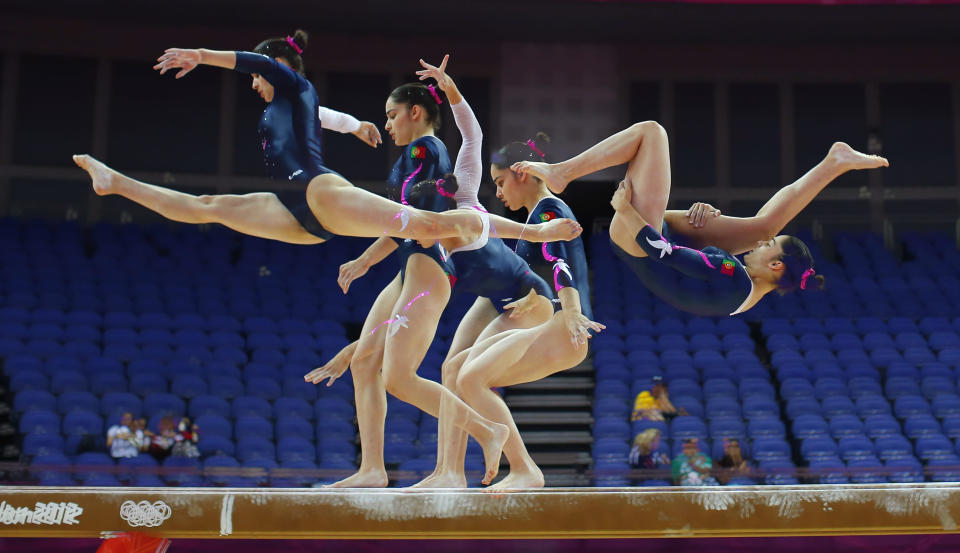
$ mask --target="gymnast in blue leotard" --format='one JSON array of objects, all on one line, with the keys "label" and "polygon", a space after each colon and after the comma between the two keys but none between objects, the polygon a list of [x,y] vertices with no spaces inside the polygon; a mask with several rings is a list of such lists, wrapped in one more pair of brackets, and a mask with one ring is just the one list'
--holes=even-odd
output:
[{"label": "gymnast in blue leotard", "polygon": [[[576,219],[574,213],[564,201],[550,193],[543,183],[534,177],[523,177],[509,170],[512,164],[522,160],[545,160],[545,151],[549,144],[549,137],[544,133],[538,133],[534,139],[508,143],[492,155],[491,176],[497,188],[497,196],[509,210],[524,208],[528,211],[527,224],[534,224],[560,218]],[[581,314],[588,319],[593,319],[590,294],[589,272],[582,238],[578,237],[572,240],[547,243],[532,243],[522,239],[518,240],[515,249],[518,255],[526,261],[534,271],[553,285],[557,292],[565,288],[576,289]]]},{"label": "gymnast in blue leotard", "polygon": [[[741,218],[715,214],[704,219],[690,211],[666,211],[671,184],[669,148],[665,129],[654,121],[647,121],[632,126],[605,139],[577,156],[556,164],[522,161],[513,165],[511,169],[540,178],[551,191],[559,193],[574,179],[616,165],[628,163],[627,174],[612,202],[617,211],[610,225],[610,237],[617,255],[633,269],[643,284],[663,300],[682,310],[707,316],[728,316],[749,310],[768,292],[784,293],[823,286],[824,278],[815,274],[809,249],[798,238],[777,234],[830,182],[847,171],[885,167],[889,163],[881,156],[862,154],[841,141],[833,144],[825,158],[795,182],[779,190],[753,217]],[[734,255],[749,252],[740,262]]]},{"label": "gymnast in blue leotard", "polygon": [[307,33],[298,30],[293,36],[265,40],[251,52],[227,52],[170,49],[155,68],[164,72],[172,67],[180,67],[178,79],[200,64],[214,65],[252,75],[253,88],[267,104],[257,127],[267,175],[275,181],[300,183],[303,192],[292,199],[283,199],[271,192],[236,195],[196,196],[136,181],[114,171],[89,156],[75,156],[75,162],[91,174],[95,191],[99,194],[120,194],[172,220],[190,223],[220,223],[246,234],[300,244],[321,243],[333,236],[319,222],[308,206],[305,191],[310,180],[319,175],[336,173],[326,167],[322,154],[321,128],[353,133],[374,148],[381,140],[375,125],[321,106],[314,87],[303,75],[302,54],[307,45]]},{"label": "gymnast in blue leotard", "polygon": [[[531,269],[540,274],[556,292],[561,309],[539,324],[530,327],[510,329],[478,339],[475,344],[446,363],[444,372],[456,372],[448,379],[454,382],[457,392],[473,407],[492,420],[510,421],[509,412],[491,388],[534,381],[577,365],[585,359],[588,349],[585,344],[592,332],[602,331],[603,325],[591,321],[590,294],[587,266],[581,239],[577,239],[539,244],[520,239],[517,244],[517,253],[528,262]],[[497,195],[508,208],[515,210],[525,207],[529,213],[526,223],[534,224],[562,217],[573,218],[573,213],[565,203],[551,194],[543,183],[534,177],[517,174],[509,169],[514,162],[529,159],[543,160],[548,139],[541,132],[535,139],[507,144],[493,155],[490,173],[497,188]],[[527,451],[518,432],[512,432],[503,450],[510,461],[510,475],[492,487],[509,489],[542,487],[544,483],[542,472]],[[437,468],[431,485],[440,486],[461,480],[464,469],[462,440],[452,428],[441,421]],[[457,261],[458,275],[462,264]]]}]

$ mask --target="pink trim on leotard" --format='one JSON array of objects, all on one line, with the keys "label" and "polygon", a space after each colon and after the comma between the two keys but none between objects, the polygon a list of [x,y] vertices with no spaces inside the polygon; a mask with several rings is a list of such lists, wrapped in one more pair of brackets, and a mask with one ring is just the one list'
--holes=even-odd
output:
[{"label": "pink trim on leotard", "polygon": [[696,250],[692,248],[689,248],[684,246],[672,245],[673,248],[687,249],[693,251],[699,254],[706,265],[713,269],[717,268],[711,264],[708,258],[705,253],[700,250]]},{"label": "pink trim on leotard", "polygon": [[559,284],[559,275],[560,271],[565,272],[572,281],[573,279],[572,275],[569,270],[569,267],[563,259],[554,256],[548,253],[547,248],[547,243],[543,242],[541,250],[544,258],[549,262],[554,262],[554,277],[555,291],[558,291],[566,287]]},{"label": "pink trim on leotard", "polygon": [[422,170],[423,165],[422,163],[403,181],[401,189],[401,203],[404,205],[410,205],[406,200],[405,194],[405,190],[407,185],[412,179],[416,175]]}]

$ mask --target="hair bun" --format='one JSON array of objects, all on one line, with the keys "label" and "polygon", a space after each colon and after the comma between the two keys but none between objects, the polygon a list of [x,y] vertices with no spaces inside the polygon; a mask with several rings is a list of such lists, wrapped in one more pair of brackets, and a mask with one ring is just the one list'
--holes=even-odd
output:
[{"label": "hair bun", "polygon": [[452,173],[447,173],[442,177],[443,182],[441,186],[443,190],[451,194],[457,193],[458,189],[458,184],[457,177]]},{"label": "hair bun", "polygon": [[308,33],[301,29],[297,29],[292,36],[293,41],[303,50],[306,50],[308,43]]},{"label": "hair bun", "polygon": [[538,131],[533,139],[539,144],[541,143],[546,144],[550,144],[551,140],[548,134],[542,131]]}]

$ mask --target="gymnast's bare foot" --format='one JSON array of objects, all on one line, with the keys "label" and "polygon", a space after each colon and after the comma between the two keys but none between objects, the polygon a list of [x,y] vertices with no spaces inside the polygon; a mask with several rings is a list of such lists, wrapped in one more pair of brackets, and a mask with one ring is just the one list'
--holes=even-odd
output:
[{"label": "gymnast's bare foot", "polygon": [[529,174],[538,178],[546,184],[549,190],[555,193],[562,193],[569,183],[571,181],[560,168],[558,164],[551,164],[543,162],[537,162],[521,161],[513,164],[510,168],[514,171],[523,174]]},{"label": "gymnast's bare foot", "polygon": [[485,489],[492,490],[529,489],[544,487],[545,481],[542,472],[535,466],[527,471],[514,471],[513,469],[509,475],[499,482],[490,486]]},{"label": "gymnast's bare foot", "polygon": [[452,472],[438,472],[434,472],[423,480],[409,487],[412,488],[466,488],[467,486],[465,474],[459,474]]},{"label": "gymnast's bare foot", "polygon": [[483,451],[486,470],[482,484],[487,485],[494,479],[498,472],[503,447],[509,435],[509,428],[505,425],[490,421],[489,434],[479,441]]},{"label": "gymnast's bare foot", "polygon": [[385,471],[381,470],[372,470],[370,471],[362,471],[337,482],[324,486],[324,488],[383,488],[387,486],[388,482],[388,478]]},{"label": "gymnast's bare foot", "polygon": [[828,153],[827,159],[835,163],[845,171],[850,170],[870,169],[889,166],[887,159],[880,156],[866,154],[856,151],[847,144],[842,142],[835,142]]},{"label": "gymnast's bare foot", "polygon": [[97,195],[106,195],[116,193],[114,189],[117,173],[106,165],[91,156],[85,154],[83,155],[74,155],[73,159],[76,165],[88,172],[92,180],[93,189]]}]

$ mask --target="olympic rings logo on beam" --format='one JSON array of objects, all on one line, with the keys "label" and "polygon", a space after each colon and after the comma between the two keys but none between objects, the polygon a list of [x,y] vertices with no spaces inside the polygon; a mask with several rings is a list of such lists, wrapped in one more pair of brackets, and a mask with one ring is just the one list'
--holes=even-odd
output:
[{"label": "olympic rings logo on beam", "polygon": [[120,508],[120,517],[132,527],[144,526],[145,527],[157,527],[172,516],[172,510],[167,504],[162,501],[158,501],[151,503],[145,500],[138,503],[128,500],[123,503]]}]

